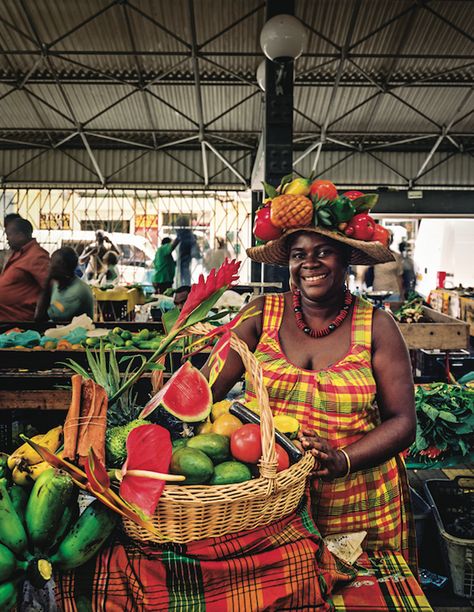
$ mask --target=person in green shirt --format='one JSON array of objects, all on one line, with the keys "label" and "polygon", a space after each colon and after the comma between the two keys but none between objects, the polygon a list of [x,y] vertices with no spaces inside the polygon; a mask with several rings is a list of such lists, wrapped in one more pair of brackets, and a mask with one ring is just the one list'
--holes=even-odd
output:
[{"label": "person in green shirt", "polygon": [[63,322],[70,321],[73,317],[83,314],[93,317],[93,298],[91,288],[83,281],[74,274],[78,263],[78,257],[73,248],[63,246],[52,254],[50,262],[49,274],[45,291],[38,306],[39,320],[48,318],[56,322]]},{"label": "person in green shirt", "polygon": [[179,239],[177,238],[173,241],[168,237],[164,237],[161,243],[161,246],[157,249],[153,263],[154,267],[154,273],[152,278],[152,282],[156,293],[162,294],[167,289],[171,288],[173,284],[176,266],[175,260],[172,255],[173,251],[179,243]]}]

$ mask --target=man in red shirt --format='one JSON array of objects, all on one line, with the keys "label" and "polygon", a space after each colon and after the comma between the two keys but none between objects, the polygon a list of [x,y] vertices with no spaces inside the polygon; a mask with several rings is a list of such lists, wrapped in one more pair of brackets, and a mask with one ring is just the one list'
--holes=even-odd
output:
[{"label": "man in red shirt", "polygon": [[42,248],[32,236],[33,228],[29,221],[20,217],[11,220],[5,228],[7,239],[12,252],[0,275],[0,321],[29,321],[34,320],[36,305],[39,297],[45,286],[48,274],[49,256],[46,250]]}]

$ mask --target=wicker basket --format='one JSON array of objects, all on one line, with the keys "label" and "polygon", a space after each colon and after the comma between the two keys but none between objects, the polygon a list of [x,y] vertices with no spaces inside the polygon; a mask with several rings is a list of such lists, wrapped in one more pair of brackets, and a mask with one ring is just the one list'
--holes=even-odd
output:
[{"label": "wicker basket", "polygon": [[[182,543],[214,537],[218,537],[231,533],[257,528],[285,517],[296,509],[305,490],[306,480],[312,469],[314,462],[313,456],[307,452],[300,461],[282,472],[276,473],[275,441],[273,419],[260,365],[245,343],[232,334],[231,345],[239,354],[254,385],[261,408],[262,457],[259,463],[260,477],[243,483],[215,486],[189,486],[169,485],[165,487],[153,517],[153,524],[160,535],[156,536],[128,519],[123,519],[123,528],[128,536],[139,541],[161,543],[169,542]],[[193,328],[193,333],[206,333],[207,327],[200,325]]]}]

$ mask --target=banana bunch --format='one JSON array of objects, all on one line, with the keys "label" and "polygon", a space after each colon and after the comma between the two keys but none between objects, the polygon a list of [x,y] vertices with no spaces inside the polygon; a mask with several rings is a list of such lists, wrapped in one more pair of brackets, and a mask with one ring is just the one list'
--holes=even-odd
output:
[{"label": "banana bunch", "polygon": [[77,500],[78,491],[69,475],[60,470],[49,468],[38,476],[29,494],[27,489],[14,483],[9,489],[6,478],[0,477],[0,610],[10,611],[16,605],[21,582],[26,576],[34,586],[41,588],[52,576],[53,566],[65,570],[73,569],[85,563],[97,553],[111,533],[117,523],[118,517],[96,499],[80,516]]},{"label": "banana bunch", "polygon": [[[8,457],[7,464],[12,473],[12,479],[14,483],[24,487],[30,485],[50,466],[26,441]],[[40,444],[45,447],[51,452],[56,453],[62,442],[63,432],[63,427],[60,425],[45,433],[32,437],[33,441]]]}]

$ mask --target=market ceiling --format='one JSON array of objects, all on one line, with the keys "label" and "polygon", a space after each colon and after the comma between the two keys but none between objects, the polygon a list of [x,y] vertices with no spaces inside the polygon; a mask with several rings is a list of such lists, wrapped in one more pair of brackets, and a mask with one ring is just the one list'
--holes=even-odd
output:
[{"label": "market ceiling", "polygon": [[[263,58],[258,38],[265,21],[265,3],[258,0],[116,0],[109,2],[105,0],[3,0],[0,21],[0,163],[4,184],[38,180],[29,169],[52,153],[68,157],[71,164],[83,164],[96,184],[139,183],[133,169],[147,157],[159,154],[172,160],[178,174],[167,182],[179,184],[179,170],[195,177],[196,186],[249,186],[263,125],[263,94],[256,81],[256,71]],[[462,157],[472,163],[474,147],[473,43],[474,13],[471,0],[295,0],[295,13],[309,32],[305,53],[295,63],[294,94],[294,170],[306,174],[315,164],[315,153],[343,152],[335,160],[361,155],[391,167],[385,152],[416,152],[416,164],[404,171],[391,168],[401,184],[415,186],[428,171],[452,158]],[[109,161],[113,159],[121,161],[116,168]],[[327,170],[321,161],[317,173]]]}]

